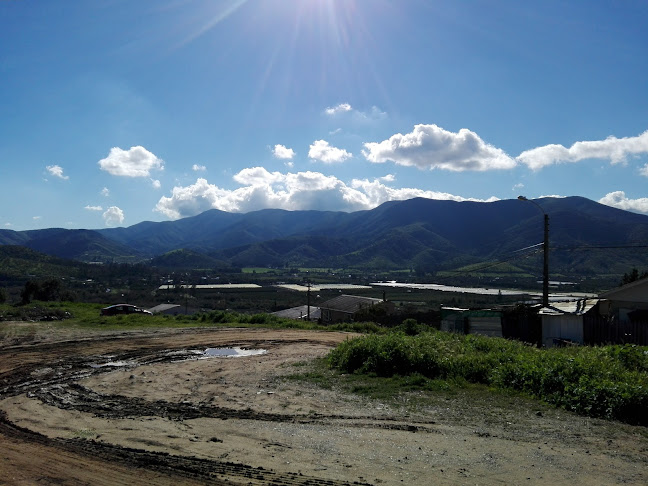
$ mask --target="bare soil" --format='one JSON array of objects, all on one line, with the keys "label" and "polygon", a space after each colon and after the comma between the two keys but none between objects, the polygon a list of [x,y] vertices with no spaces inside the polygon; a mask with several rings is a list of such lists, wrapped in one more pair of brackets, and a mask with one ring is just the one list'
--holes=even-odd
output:
[{"label": "bare soil", "polygon": [[[475,392],[409,394],[385,403],[345,392],[343,387],[324,388],[288,377],[308,369],[309,364],[351,334],[289,330],[229,329],[165,329],[125,332],[91,332],[38,323],[1,323],[0,328],[0,484],[239,484],[243,485],[436,484],[496,485],[501,484],[648,484],[648,429],[619,423],[585,418],[519,397]],[[198,353],[212,347],[237,347],[268,350],[264,355],[199,359]]]}]

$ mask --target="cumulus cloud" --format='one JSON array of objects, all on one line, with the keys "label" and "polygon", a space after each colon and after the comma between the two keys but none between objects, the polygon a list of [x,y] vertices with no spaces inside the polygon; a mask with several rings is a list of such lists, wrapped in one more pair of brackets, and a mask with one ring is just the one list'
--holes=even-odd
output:
[{"label": "cumulus cloud", "polygon": [[362,153],[368,161],[375,163],[383,163],[389,161],[405,166],[414,166],[420,169],[441,169],[453,171],[463,171],[467,170],[482,171],[498,169],[510,169],[516,166],[516,162],[512,159],[502,150],[486,143],[475,133],[467,129],[462,129],[457,133],[451,132],[433,124],[429,125],[419,124],[414,127],[412,132],[404,135],[399,133],[381,142],[375,142],[365,143]]},{"label": "cumulus cloud", "polygon": [[124,220],[124,213],[119,207],[115,206],[111,206],[102,215],[106,226],[114,226],[121,225]]},{"label": "cumulus cloud", "polygon": [[198,172],[203,172],[207,170],[206,166],[203,165],[193,164],[192,169],[193,171]]},{"label": "cumulus cloud", "polygon": [[609,193],[599,200],[599,203],[625,210],[635,212],[648,214],[648,198],[629,199],[626,195],[624,191],[615,191],[610,193]]},{"label": "cumulus cloud", "polygon": [[110,196],[110,192],[108,188],[106,187],[104,187],[101,191],[101,195],[105,197],[109,197]]},{"label": "cumulus cloud", "polygon": [[644,176],[648,177],[648,164],[647,164],[642,168],[640,170],[640,174]]},{"label": "cumulus cloud", "polygon": [[284,145],[278,144],[273,147],[273,156],[278,159],[285,159],[290,160],[296,155],[293,149],[285,147]]},{"label": "cumulus cloud", "polygon": [[103,210],[102,206],[95,206],[87,205],[83,208],[90,211],[103,211]]},{"label": "cumulus cloud", "polygon": [[63,168],[58,165],[49,165],[51,166],[46,166],[46,169],[50,175],[64,180],[68,180],[69,176],[64,175],[63,172]]},{"label": "cumulus cloud", "polygon": [[130,177],[149,177],[151,170],[164,170],[163,161],[142,146],[135,146],[128,150],[124,150],[118,147],[113,147],[107,157],[98,162],[101,169],[106,171],[112,175]]},{"label": "cumulus cloud", "polygon": [[155,189],[160,189],[161,187],[161,182],[158,180],[151,180],[152,186]]},{"label": "cumulus cloud", "polygon": [[[292,173],[271,172],[262,167],[246,168],[235,175],[234,180],[242,186],[233,190],[224,189],[209,183],[205,178],[200,178],[192,185],[174,187],[170,197],[161,197],[155,209],[171,219],[191,216],[212,208],[232,212],[246,212],[267,208],[277,208],[289,210],[303,210],[307,209],[353,211],[372,208],[389,200],[400,200],[416,197],[462,201],[467,200],[477,200],[434,191],[426,191],[414,188],[393,188],[384,183],[394,181],[391,175],[372,180],[364,179],[355,179],[349,185],[333,176],[311,171]],[[485,201],[497,200],[491,198]]]},{"label": "cumulus cloud", "polygon": [[327,141],[321,140],[317,140],[310,145],[308,154],[309,158],[326,163],[339,163],[353,156],[352,154],[343,149],[337,148],[330,145]]},{"label": "cumulus cloud", "polygon": [[387,201],[396,200],[404,200],[419,197],[438,200],[469,201],[492,202],[499,199],[495,197],[491,197],[486,200],[482,200],[473,198],[467,198],[442,192],[430,191],[414,188],[395,188],[385,185],[378,179],[371,181],[367,179],[354,179],[351,184],[354,189],[363,194],[363,198],[366,208],[370,208],[375,207]]},{"label": "cumulus cloud", "polygon": [[332,107],[329,107],[325,109],[325,114],[332,116],[341,113],[343,113],[351,111],[352,109],[351,105],[348,103],[341,103],[336,106]]},{"label": "cumulus cloud", "polygon": [[611,136],[604,140],[592,141],[582,141],[574,143],[569,149],[559,144],[552,144],[524,151],[516,159],[525,164],[532,170],[538,170],[548,165],[564,162],[578,162],[585,159],[600,159],[607,160],[613,164],[625,163],[628,156],[648,153],[648,130],[640,135],[635,137],[618,138]]}]

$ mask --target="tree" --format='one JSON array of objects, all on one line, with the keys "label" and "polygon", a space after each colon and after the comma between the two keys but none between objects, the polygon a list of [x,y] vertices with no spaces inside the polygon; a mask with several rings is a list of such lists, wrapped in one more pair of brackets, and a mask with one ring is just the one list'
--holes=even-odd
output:
[{"label": "tree", "polygon": [[38,291],[39,287],[38,282],[30,280],[26,282],[24,287],[20,294],[21,300],[21,304],[25,305],[30,303],[34,294]]},{"label": "tree", "polygon": [[621,285],[623,285],[639,280],[646,278],[648,278],[648,271],[644,271],[643,273],[639,274],[639,272],[637,268],[633,268],[631,272],[628,274],[629,273],[624,274],[623,278],[622,279]]},{"label": "tree", "polygon": [[2,303],[6,302],[6,293],[4,289],[5,288],[0,288],[0,303]]}]

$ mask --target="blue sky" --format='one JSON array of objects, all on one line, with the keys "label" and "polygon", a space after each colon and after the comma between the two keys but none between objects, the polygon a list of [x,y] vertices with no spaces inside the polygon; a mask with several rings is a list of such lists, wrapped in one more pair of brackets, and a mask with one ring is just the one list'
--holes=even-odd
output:
[{"label": "blue sky", "polygon": [[245,212],[261,208],[355,210],[372,208],[386,201],[421,196],[444,199],[489,201],[524,196],[578,196],[648,215],[648,4],[644,1],[583,1],[263,0],[96,0],[90,1],[0,0],[0,228],[19,230],[46,228],[100,228],[187,217],[211,208]]}]

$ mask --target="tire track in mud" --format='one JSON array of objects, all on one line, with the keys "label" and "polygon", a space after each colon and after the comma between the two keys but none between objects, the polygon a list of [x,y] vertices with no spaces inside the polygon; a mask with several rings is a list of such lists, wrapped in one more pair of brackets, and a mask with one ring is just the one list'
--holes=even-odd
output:
[{"label": "tire track in mud", "polygon": [[114,445],[88,439],[52,439],[31,430],[15,425],[8,420],[5,413],[0,410],[0,434],[29,442],[56,447],[67,451],[129,466],[135,468],[143,468],[178,476],[179,479],[193,479],[223,485],[237,484],[256,485],[317,486],[369,485],[368,483],[339,481],[305,476],[300,473],[280,473],[269,469],[228,462],[223,462],[184,456],[177,456],[162,452],[154,452]]},{"label": "tire track in mud", "polygon": [[[133,367],[156,363],[166,363],[195,358],[195,354],[183,347],[174,349],[152,345],[150,336],[135,339],[141,343],[128,342],[128,349],[109,349],[106,355],[106,344],[125,344],[122,336],[96,340],[84,340],[15,346],[2,350],[1,357],[12,361],[11,370],[0,373],[0,398],[25,395],[57,408],[82,412],[105,418],[131,418],[143,416],[153,416],[181,421],[203,417],[286,423],[327,423],[340,420],[346,422],[345,426],[372,427],[416,431],[423,428],[399,423],[375,423],[375,417],[354,417],[313,414],[301,416],[262,412],[247,409],[239,410],[201,404],[177,403],[160,400],[150,401],[139,398],[98,393],[77,383],[81,379],[97,374],[115,370],[110,364],[121,360]],[[51,438],[11,422],[4,411],[0,411],[0,434],[19,440],[57,448],[73,453],[124,465],[217,484],[338,486],[351,484],[359,485],[368,483],[342,481],[305,476],[300,473],[284,472],[241,464],[130,448],[89,439],[73,439]],[[311,339],[261,341],[240,339],[231,345],[250,347],[261,345],[265,347],[286,343],[317,342]],[[101,348],[103,354],[85,354]],[[75,351],[85,352],[83,356],[74,355]],[[374,423],[362,423],[363,418]],[[212,346],[202,343],[198,347]],[[139,343],[142,348],[133,350]]]},{"label": "tire track in mud", "polygon": [[[168,402],[163,400],[150,401],[141,398],[99,393],[75,382],[98,373],[109,372],[115,370],[108,364],[118,362],[128,362],[129,368],[157,363],[181,362],[190,359],[196,359],[195,353],[182,349],[167,349],[152,354],[145,352],[133,352],[107,356],[106,355],[69,358],[59,363],[50,363],[48,367],[26,366],[7,377],[0,377],[0,381],[9,381],[8,386],[0,388],[0,396],[6,397],[24,394],[31,398],[36,398],[46,404],[62,409],[89,413],[102,418],[116,419],[152,416],[174,420],[189,420],[199,418],[254,420],[268,422],[310,424],[325,424],[334,421],[343,421],[347,427],[384,429],[427,432],[431,431],[426,425],[403,424],[389,418],[380,419],[372,416],[352,416],[311,413],[302,415],[261,412],[250,409],[235,409],[202,404]],[[109,360],[102,365],[96,363]],[[29,375],[30,379],[25,379]]]}]

